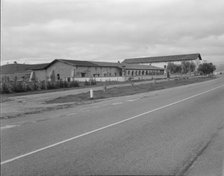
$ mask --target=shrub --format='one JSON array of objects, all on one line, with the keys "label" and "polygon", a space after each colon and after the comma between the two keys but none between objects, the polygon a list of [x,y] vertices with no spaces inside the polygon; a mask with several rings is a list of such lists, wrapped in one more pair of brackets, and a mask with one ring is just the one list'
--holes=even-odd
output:
[{"label": "shrub", "polygon": [[96,85],[97,84],[96,81],[97,80],[91,79],[89,81],[85,81],[84,84],[86,86],[92,85]]},{"label": "shrub", "polygon": [[40,84],[36,82],[34,82],[33,85],[35,91],[38,90],[40,90]]},{"label": "shrub", "polygon": [[90,84],[90,82],[85,80],[84,84],[85,86],[89,86]]},{"label": "shrub", "polygon": [[1,93],[11,93],[12,92],[10,88],[10,84],[8,83],[3,82],[1,85],[1,89],[0,87],[1,91],[0,89]]},{"label": "shrub", "polygon": [[13,92],[24,92],[25,90],[24,91],[24,87],[22,83],[22,82],[15,81],[13,84],[12,89]]},{"label": "shrub", "polygon": [[67,81],[63,81],[63,88],[68,88],[69,86],[68,82]]},{"label": "shrub", "polygon": [[40,84],[40,89],[43,90],[47,87],[46,86],[45,83],[46,85],[45,81],[41,81]]},{"label": "shrub", "polygon": [[212,64],[214,63],[202,63],[204,64],[200,64],[198,68],[198,72],[205,75],[208,74],[212,74],[216,69],[215,65]]},{"label": "shrub", "polygon": [[62,81],[60,80],[56,82],[55,83],[55,88],[60,88],[64,85],[62,85]]},{"label": "shrub", "polygon": [[54,89],[55,87],[54,83],[53,82],[49,82],[48,80],[47,85],[47,89]]},{"label": "shrub", "polygon": [[[48,89],[64,88],[73,87],[79,87],[79,83],[76,81],[69,82],[65,81],[49,82],[44,81],[38,82],[33,82],[17,81],[9,82],[3,81],[5,82],[1,82],[0,89],[0,93],[4,93],[23,92],[29,91],[44,90],[47,88]],[[92,84],[95,84],[93,81]],[[88,84],[90,84],[89,81]]]},{"label": "shrub", "polygon": [[74,81],[70,82],[70,87],[79,87],[79,83],[77,81]]},{"label": "shrub", "polygon": [[88,82],[90,82],[90,85],[96,85],[96,80],[92,79]]}]

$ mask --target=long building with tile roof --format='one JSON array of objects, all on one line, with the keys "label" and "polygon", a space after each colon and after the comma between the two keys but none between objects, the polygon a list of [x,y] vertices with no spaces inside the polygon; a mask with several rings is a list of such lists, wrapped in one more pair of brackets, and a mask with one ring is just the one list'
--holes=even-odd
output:
[{"label": "long building with tile roof", "polygon": [[190,61],[200,59],[198,60],[202,60],[202,58],[200,54],[198,53],[193,53],[195,54],[190,54],[174,55],[163,56],[149,57],[144,57],[134,58],[126,59],[122,62],[124,63],[131,64],[150,63],[167,62],[186,61]]},{"label": "long building with tile roof", "polygon": [[[54,73],[57,80],[83,79],[83,80],[102,77],[106,80],[113,77],[147,77],[151,75],[164,75],[166,72],[166,65],[170,62],[195,61],[197,66],[202,59],[199,53],[194,54],[172,55],[167,56],[147,57],[141,57],[137,58],[125,59],[122,63],[93,61],[74,60],[66,59],[56,59],[49,63],[29,65],[25,64],[16,64],[6,65],[1,67],[1,73],[6,76],[9,75],[13,78],[13,74],[18,77],[24,78],[23,73],[27,75],[31,73],[31,71],[35,72],[37,80],[49,80],[50,75]],[[155,65],[159,63],[161,65]]]}]

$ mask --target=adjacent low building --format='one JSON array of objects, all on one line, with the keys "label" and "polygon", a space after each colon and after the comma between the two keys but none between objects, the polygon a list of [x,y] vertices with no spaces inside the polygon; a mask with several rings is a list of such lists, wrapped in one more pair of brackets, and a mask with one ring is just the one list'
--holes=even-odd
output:
[{"label": "adjacent low building", "polygon": [[164,56],[148,57],[144,57],[134,58],[126,59],[122,62],[124,63],[127,64],[147,64],[158,67],[165,68],[167,67],[168,63],[182,64],[180,63],[184,61],[191,62],[193,62],[194,63],[196,67],[195,69],[199,68],[198,67],[201,63],[202,58],[200,54],[198,53],[193,53],[195,54],[191,54],[175,55]]},{"label": "adjacent low building", "polygon": [[146,76],[159,75],[163,75],[164,73],[164,69],[162,68],[157,67],[150,65],[131,64],[122,64],[124,65],[123,67],[125,70],[125,76],[131,77],[140,76]]},{"label": "adjacent low building", "polygon": [[21,81],[28,81],[30,77],[31,72],[33,72],[35,70],[40,70],[45,68],[49,63],[37,64],[20,64],[15,62],[12,64],[8,64],[1,66],[1,80],[4,79]]}]

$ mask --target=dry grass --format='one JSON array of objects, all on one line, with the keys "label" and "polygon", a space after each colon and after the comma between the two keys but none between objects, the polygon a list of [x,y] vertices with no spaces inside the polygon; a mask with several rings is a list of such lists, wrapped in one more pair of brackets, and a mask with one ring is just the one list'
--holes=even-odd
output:
[{"label": "dry grass", "polygon": [[[172,80],[163,82],[145,84],[130,86],[112,88],[105,90],[107,91],[102,90],[94,91],[94,100],[108,98],[112,97],[116,97],[130,95],[141,93],[168,88],[175,87],[183,85],[195,83],[210,80],[215,78],[213,77],[201,77],[201,78],[181,79]],[[89,92],[85,92],[87,93],[83,93],[75,95],[70,95],[62,97],[57,98],[46,102],[47,103],[66,103],[73,102],[75,103],[80,102],[78,103],[83,102],[83,103],[90,100],[90,97]]]}]

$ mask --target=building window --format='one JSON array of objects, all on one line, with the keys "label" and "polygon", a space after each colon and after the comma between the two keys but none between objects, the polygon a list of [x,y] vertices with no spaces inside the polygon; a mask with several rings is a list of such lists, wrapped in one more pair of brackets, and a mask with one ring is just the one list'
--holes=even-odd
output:
[{"label": "building window", "polygon": [[93,77],[99,77],[101,75],[99,74],[93,74]]},{"label": "building window", "polygon": [[153,75],[155,75],[155,70],[153,70]]},{"label": "building window", "polygon": [[86,73],[81,73],[81,77],[85,77],[86,75]]},{"label": "building window", "polygon": [[60,80],[60,74],[57,74],[57,80]]}]

